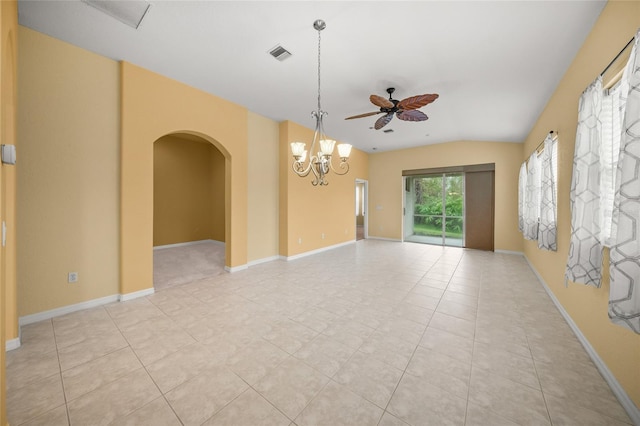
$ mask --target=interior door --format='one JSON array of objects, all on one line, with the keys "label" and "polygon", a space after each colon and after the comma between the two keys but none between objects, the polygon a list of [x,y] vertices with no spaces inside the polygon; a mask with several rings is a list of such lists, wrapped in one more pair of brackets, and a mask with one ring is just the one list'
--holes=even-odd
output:
[{"label": "interior door", "polygon": [[494,251],[494,225],[495,175],[494,171],[480,171],[476,172],[465,172],[465,248]]}]

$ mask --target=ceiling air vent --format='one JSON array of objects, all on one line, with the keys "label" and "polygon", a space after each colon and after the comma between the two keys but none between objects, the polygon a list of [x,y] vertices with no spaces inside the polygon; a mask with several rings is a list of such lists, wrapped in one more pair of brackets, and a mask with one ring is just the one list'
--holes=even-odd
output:
[{"label": "ceiling air vent", "polygon": [[277,45],[277,46],[270,50],[269,53],[271,55],[275,58],[280,61],[282,61],[286,59],[291,56],[291,53],[288,51],[283,47],[279,45]]},{"label": "ceiling air vent", "polygon": [[382,131],[385,133],[391,133],[395,131],[392,129],[387,129]]}]

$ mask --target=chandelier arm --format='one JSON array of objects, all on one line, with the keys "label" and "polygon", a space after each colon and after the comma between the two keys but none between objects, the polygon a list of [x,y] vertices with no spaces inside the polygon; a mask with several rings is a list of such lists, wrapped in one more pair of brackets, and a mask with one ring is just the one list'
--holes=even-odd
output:
[{"label": "chandelier arm", "polygon": [[295,161],[292,164],[292,168],[294,172],[295,173],[299,176],[301,177],[305,177],[309,174],[312,169],[312,164],[310,160],[309,164],[305,168],[302,163]]},{"label": "chandelier arm", "polygon": [[338,166],[339,169],[344,170],[343,172],[339,172],[334,166],[332,160],[330,163],[330,167],[333,172],[337,175],[344,175],[348,173],[349,171],[349,163],[341,160]]}]

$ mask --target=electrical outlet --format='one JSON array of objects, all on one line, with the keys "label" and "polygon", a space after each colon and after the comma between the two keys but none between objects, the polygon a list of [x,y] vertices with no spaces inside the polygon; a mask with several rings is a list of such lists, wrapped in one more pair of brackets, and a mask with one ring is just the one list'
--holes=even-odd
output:
[{"label": "electrical outlet", "polygon": [[325,235],[323,232],[321,235],[322,239],[325,239]]},{"label": "electrical outlet", "polygon": [[68,283],[76,283],[78,280],[78,273],[76,272],[69,272],[68,275]]},{"label": "electrical outlet", "polygon": [[298,244],[302,244],[302,238],[299,238],[298,240]]}]

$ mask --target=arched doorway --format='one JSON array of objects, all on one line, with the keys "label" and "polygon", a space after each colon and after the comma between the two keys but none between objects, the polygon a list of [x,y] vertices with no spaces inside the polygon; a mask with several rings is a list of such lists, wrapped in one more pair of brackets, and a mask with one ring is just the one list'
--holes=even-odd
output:
[{"label": "arched doorway", "polygon": [[207,140],[199,136],[183,133],[174,133],[162,137],[154,142],[153,193],[153,282],[156,290],[172,287],[219,274],[224,272],[225,256],[225,158],[222,152]]}]

